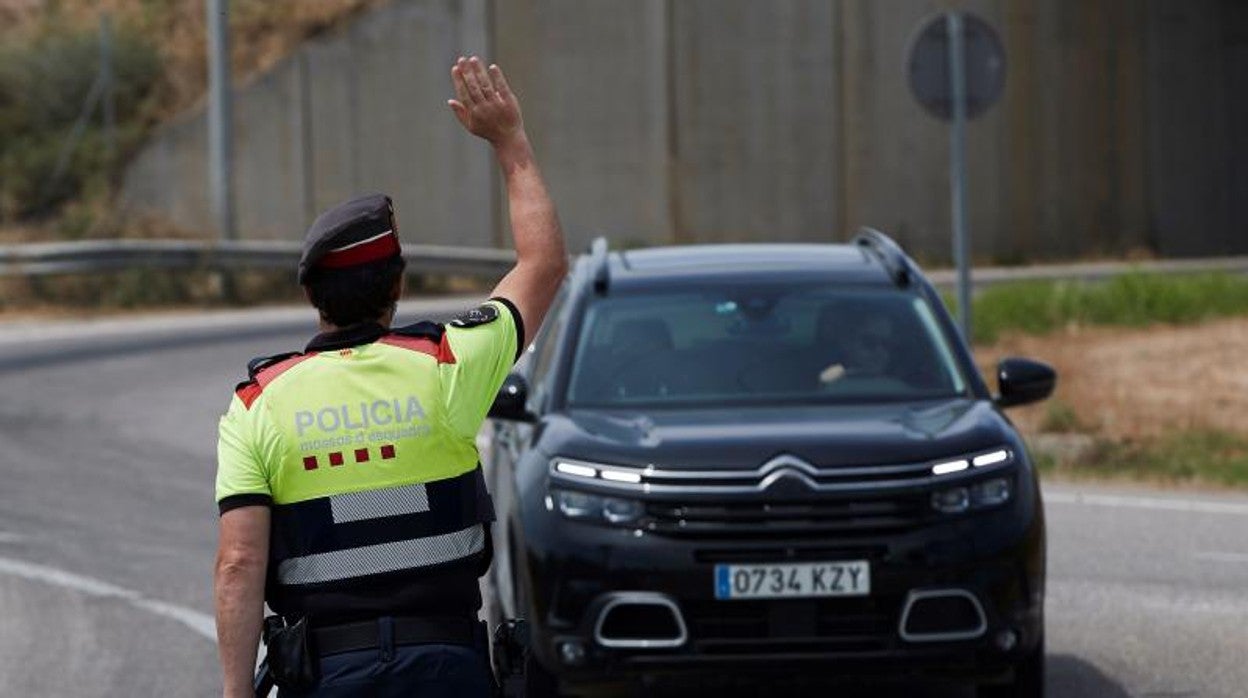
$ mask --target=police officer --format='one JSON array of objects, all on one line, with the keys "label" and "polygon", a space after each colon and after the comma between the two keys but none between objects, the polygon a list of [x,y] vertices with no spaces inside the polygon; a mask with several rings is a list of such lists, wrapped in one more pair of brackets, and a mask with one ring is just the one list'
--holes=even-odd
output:
[{"label": "police officer", "polygon": [[[405,269],[391,200],[379,195],[352,200],[322,214],[309,229],[298,277],[320,318],[321,331],[302,352],[254,360],[220,423],[216,495],[221,515],[215,578],[216,617],[225,696],[253,695],[252,674],[263,625],[282,695],[351,696],[487,696],[491,684],[482,631],[476,619],[481,602],[478,583],[491,558],[492,505],[482,477],[474,437],[512,363],[540,325],[567,267],[559,221],[526,136],[518,102],[497,65],[486,68],[476,56],[459,59],[450,71],[456,96],[447,104],[467,131],[491,143],[506,184],[517,261],[486,303],[445,325],[424,322],[401,328],[391,327]],[[264,602],[284,621],[262,620]]]}]

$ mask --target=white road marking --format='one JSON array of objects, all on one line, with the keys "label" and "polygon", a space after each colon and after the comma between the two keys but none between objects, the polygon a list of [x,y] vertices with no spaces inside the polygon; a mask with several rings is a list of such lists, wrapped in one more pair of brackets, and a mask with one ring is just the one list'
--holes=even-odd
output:
[{"label": "white road marking", "polygon": [[1208,551],[1202,551],[1194,554],[1195,559],[1218,562],[1237,563],[1248,563],[1248,554],[1228,552]]},{"label": "white road marking", "polygon": [[96,597],[121,599],[136,607],[181,623],[200,636],[215,642],[216,638],[215,620],[210,616],[188,608],[145,597],[138,592],[114,585],[107,582],[57,569],[10,558],[0,557],[0,573],[58,586]]},{"label": "white road marking", "polygon": [[1060,492],[1046,491],[1043,496],[1045,502],[1049,504],[1073,504],[1122,508],[1131,508],[1183,512],[1248,516],[1248,503],[1225,502],[1158,497]]},{"label": "white road marking", "polygon": [[[1061,579],[1050,579],[1046,586],[1046,607],[1056,614],[1085,616],[1090,613],[1104,613],[1106,608],[1133,609],[1133,613],[1148,612],[1139,618],[1150,618],[1149,614],[1174,616],[1188,623],[1193,616],[1212,616],[1225,621],[1237,616],[1237,623],[1248,617],[1248,602],[1238,593],[1200,589],[1178,589],[1164,584],[1134,583]],[[1129,613],[1122,618],[1133,617]]]}]

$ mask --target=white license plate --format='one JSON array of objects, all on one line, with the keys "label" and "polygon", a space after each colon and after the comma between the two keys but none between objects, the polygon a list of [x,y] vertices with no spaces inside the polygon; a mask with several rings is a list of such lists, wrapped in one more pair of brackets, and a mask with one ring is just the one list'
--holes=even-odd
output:
[{"label": "white license plate", "polygon": [[835,562],[775,564],[715,565],[715,598],[722,600],[827,597],[838,596],[862,596],[870,593],[870,572],[868,560]]}]

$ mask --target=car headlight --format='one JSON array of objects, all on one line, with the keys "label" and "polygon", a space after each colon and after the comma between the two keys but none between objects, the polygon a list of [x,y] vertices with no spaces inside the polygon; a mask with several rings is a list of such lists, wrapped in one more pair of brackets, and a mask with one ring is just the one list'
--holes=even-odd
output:
[{"label": "car headlight", "polygon": [[973,506],[994,506],[1008,502],[1012,494],[1012,484],[1010,478],[995,478],[977,483],[970,488],[970,499]]},{"label": "car headlight", "polygon": [[1001,505],[1009,501],[1012,496],[1013,485],[1010,477],[998,477],[965,486],[958,486],[937,490],[931,494],[931,507],[942,514],[955,514],[973,510]]},{"label": "car headlight", "polygon": [[937,511],[947,514],[961,513],[968,510],[970,502],[969,490],[965,487],[954,487],[937,491],[932,494],[931,501],[932,507]]},{"label": "car headlight", "polygon": [[[931,492],[930,503],[932,509],[943,514],[955,514],[1004,504],[1011,499],[1013,492],[1013,480],[1011,474],[975,482],[948,486]],[[949,459],[934,463],[931,467],[931,475],[938,479],[957,474],[960,480],[966,475],[977,470],[1007,472],[1015,460],[1014,452],[1008,447],[999,447],[993,450]]]},{"label": "car headlight", "polygon": [[941,476],[964,472],[969,470],[992,467],[1010,463],[1014,460],[1014,453],[1009,448],[997,448],[997,449],[968,457],[956,458],[933,464],[931,468],[931,473],[936,476]]},{"label": "car headlight", "polygon": [[602,498],[593,495],[569,491],[560,491],[555,493],[555,502],[561,514],[568,518],[578,520],[595,520],[601,518],[603,505]]},{"label": "car headlight", "polygon": [[644,512],[644,508],[640,501],[608,497],[603,499],[603,518],[611,523],[619,525],[627,525],[632,524],[639,520]]},{"label": "car headlight", "polygon": [[622,526],[633,525],[641,519],[645,511],[643,504],[638,501],[614,497],[609,497],[568,490],[555,490],[552,496],[554,506],[566,518],[573,520],[594,523],[603,523]]}]

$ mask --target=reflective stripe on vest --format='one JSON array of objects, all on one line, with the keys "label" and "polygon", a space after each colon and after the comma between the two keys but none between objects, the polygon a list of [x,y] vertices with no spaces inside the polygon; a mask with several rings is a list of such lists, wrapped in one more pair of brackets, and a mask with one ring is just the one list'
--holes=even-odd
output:
[{"label": "reflective stripe on vest", "polygon": [[481,523],[452,533],[354,548],[287,559],[280,564],[278,571],[278,582],[287,585],[309,584],[344,580],[368,575],[429,567],[466,558],[482,551],[484,547],[484,532]]},{"label": "reflective stripe on vest", "polygon": [[421,513],[429,511],[428,496],[424,482],[412,485],[331,496],[330,501],[333,523],[342,523],[409,514]]},{"label": "reflective stripe on vest", "polygon": [[441,480],[329,496],[274,506],[271,560],[278,584],[286,587],[344,581],[368,575],[408,571],[418,575],[430,567],[472,558],[484,551],[485,525],[494,519],[492,505],[480,466],[462,475]]}]

